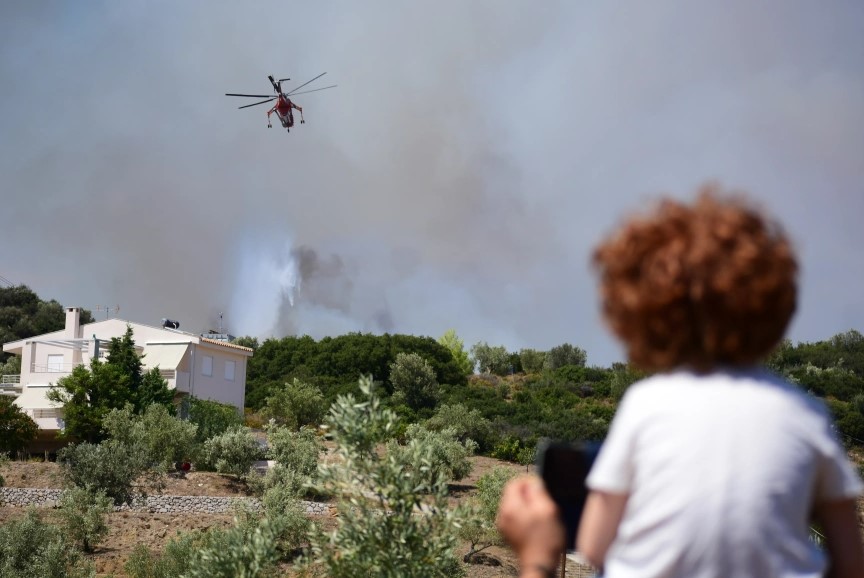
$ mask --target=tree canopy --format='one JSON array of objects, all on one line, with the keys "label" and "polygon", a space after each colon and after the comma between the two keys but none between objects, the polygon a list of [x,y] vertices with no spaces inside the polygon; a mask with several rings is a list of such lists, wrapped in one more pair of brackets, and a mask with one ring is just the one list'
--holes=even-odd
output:
[{"label": "tree canopy", "polygon": [[76,366],[70,375],[57,380],[57,387],[49,392],[49,399],[64,404],[64,415],[65,427],[63,436],[93,443],[104,440],[103,419],[113,409],[123,409],[128,402],[136,413],[142,413],[150,404],[157,403],[173,410],[173,393],[157,369],[144,370],[140,356],[135,348],[132,327],[127,327],[126,333],[121,338],[112,338],[105,363],[94,358],[88,368],[83,365]]},{"label": "tree canopy", "polygon": [[388,393],[393,391],[389,378],[391,365],[399,353],[417,353],[427,361],[434,371],[437,382],[464,386],[467,377],[449,349],[430,337],[396,334],[377,335],[358,333],[352,333],[335,337],[325,337],[318,341],[308,336],[265,340],[256,350],[255,355],[249,359],[247,376],[246,405],[257,409],[262,407],[269,396],[295,378],[319,387],[328,403],[334,401],[338,394],[356,391],[358,376],[371,374],[375,380],[382,381]]},{"label": "tree canopy", "polygon": [[13,398],[5,395],[0,395],[0,455],[17,451],[24,449],[29,442],[35,439],[38,428],[36,423],[17,406],[13,404]]},{"label": "tree canopy", "polygon": [[[65,312],[63,306],[55,300],[45,301],[39,298],[37,294],[24,284],[10,287],[0,287],[0,343],[6,343],[23,339],[30,337],[63,329],[65,325]],[[92,312],[82,308],[80,318],[81,324],[93,322]],[[0,351],[0,363],[10,356]]]}]

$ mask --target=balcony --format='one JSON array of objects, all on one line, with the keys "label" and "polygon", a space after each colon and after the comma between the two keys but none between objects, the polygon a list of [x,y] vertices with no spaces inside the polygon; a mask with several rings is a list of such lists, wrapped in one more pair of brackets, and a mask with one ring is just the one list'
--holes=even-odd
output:
[{"label": "balcony", "polygon": [[160,369],[160,376],[167,381],[169,389],[174,389],[179,392],[188,393],[190,392],[190,373],[168,369]]},{"label": "balcony", "polygon": [[[51,363],[47,365],[31,363],[30,367],[31,383],[46,380],[53,382],[72,373],[73,369],[81,363]],[[50,374],[50,376],[46,376],[43,374]]]},{"label": "balcony", "polygon": [[20,385],[20,381],[21,377],[19,373],[18,375],[4,375],[0,376],[0,385],[11,385],[16,384]]}]

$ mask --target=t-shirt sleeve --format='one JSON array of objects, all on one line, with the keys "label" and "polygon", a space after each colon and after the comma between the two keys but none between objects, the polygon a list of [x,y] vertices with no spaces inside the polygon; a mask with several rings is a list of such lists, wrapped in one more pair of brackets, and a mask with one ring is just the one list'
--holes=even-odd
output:
[{"label": "t-shirt sleeve", "polygon": [[586,484],[589,489],[619,494],[630,494],[634,473],[633,451],[637,432],[636,409],[638,405],[634,400],[634,388],[630,389],[624,396],[613,419],[609,432],[601,447],[600,451],[586,480]]},{"label": "t-shirt sleeve", "polygon": [[821,433],[821,451],[814,498],[816,502],[852,499],[859,497],[864,489],[861,478],[853,467],[848,458],[845,451],[831,430],[830,420],[826,414],[825,425]]}]

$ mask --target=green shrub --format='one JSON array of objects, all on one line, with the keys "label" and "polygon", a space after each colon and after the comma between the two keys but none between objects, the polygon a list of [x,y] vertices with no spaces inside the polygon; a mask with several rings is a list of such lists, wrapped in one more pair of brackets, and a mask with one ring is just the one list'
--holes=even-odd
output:
[{"label": "green shrub", "polygon": [[523,443],[519,438],[512,436],[507,436],[498,443],[491,452],[491,457],[505,461],[516,462],[518,463],[518,458],[521,452],[524,448]]},{"label": "green shrub", "polygon": [[394,453],[378,454],[377,445],[388,438],[397,421],[395,413],[382,407],[369,377],[360,380],[360,390],[367,400],[359,401],[350,395],[340,397],[331,409],[328,421],[336,446],[336,461],[321,468],[321,479],[339,498],[339,514],[334,531],[326,532],[316,528],[311,535],[311,557],[307,562],[321,568],[330,578],[353,578],[361,576],[374,576],[378,578],[451,577],[464,575],[464,570],[454,552],[457,543],[456,518],[447,508],[447,479],[441,472],[431,477],[413,467],[424,459],[432,462],[435,450],[422,437],[407,446],[408,451],[399,455]]},{"label": "green shrub", "polygon": [[243,425],[254,430],[262,429],[266,424],[264,417],[258,412],[251,408],[244,408],[244,416]]},{"label": "green shrub", "polygon": [[489,451],[494,435],[491,421],[482,416],[479,410],[470,410],[462,404],[445,405],[440,406],[433,417],[426,421],[425,426],[428,430],[439,431],[448,428],[454,430],[460,442],[465,442],[470,439],[477,443],[478,452]]},{"label": "green shrub", "polygon": [[316,472],[320,454],[324,448],[314,430],[305,427],[299,431],[292,431],[285,427],[272,426],[267,428],[268,438],[268,444],[267,457],[286,469],[292,472],[301,478],[310,480]]},{"label": "green shrub", "polygon": [[154,553],[147,546],[140,544],[135,548],[124,566],[126,573],[132,578],[176,578],[182,576],[189,566],[196,552],[204,540],[204,534],[197,532],[180,533],[176,538],[170,540],[161,554]]},{"label": "green shrub", "polygon": [[[8,456],[4,453],[0,453],[0,468],[4,467],[8,464],[9,460]],[[5,484],[5,480],[0,473],[0,487],[3,487]],[[2,502],[0,502],[0,505],[2,505]]]},{"label": "green shrub", "polygon": [[196,440],[200,443],[222,434],[232,427],[243,425],[243,419],[235,406],[193,397],[184,398],[181,413],[188,416],[188,420],[197,426]]},{"label": "green shrub", "polygon": [[[84,443],[68,446],[58,451],[58,460],[62,463],[65,480],[75,486],[93,491],[103,490],[117,505],[129,502],[133,499],[133,484],[147,469],[146,457],[132,448],[114,440],[108,440],[98,444]],[[159,489],[161,485],[160,478],[152,478],[148,487]],[[144,490],[146,486],[134,488],[138,490]]]},{"label": "green shrub", "polygon": [[326,405],[321,391],[318,387],[301,381],[295,378],[291,384],[287,383],[283,387],[267,398],[263,412],[265,418],[274,420],[278,425],[283,425],[295,430],[308,425],[317,427],[321,422],[326,411]]},{"label": "green shrub", "polygon": [[459,481],[471,472],[472,464],[467,458],[474,454],[477,444],[469,438],[463,443],[458,440],[455,430],[448,428],[438,432],[429,430],[416,424],[410,424],[406,431],[406,444],[400,445],[394,440],[388,443],[388,451],[393,457],[424,477],[428,477],[430,487],[433,480],[439,479]]},{"label": "green shrub", "polygon": [[297,490],[287,485],[274,484],[265,491],[262,499],[265,515],[268,520],[275,522],[274,526],[278,531],[277,536],[279,549],[284,557],[290,555],[308,540],[311,524],[305,513],[305,508],[297,496]]},{"label": "green shrub", "polygon": [[191,461],[196,451],[196,425],[172,416],[162,404],[152,404],[146,408],[142,415],[135,415],[130,404],[121,410],[115,409],[109,412],[103,421],[104,429],[111,439],[126,445],[133,452],[140,455],[149,469],[162,472],[172,469],[174,464]]},{"label": "green shrub", "polygon": [[201,454],[202,458],[201,465],[207,469],[213,469],[217,472],[241,477],[247,473],[255,461],[261,459],[263,452],[259,443],[249,429],[243,426],[234,426],[223,433],[205,441]]},{"label": "green shrub", "polygon": [[465,517],[462,521],[459,536],[470,544],[469,550],[463,558],[464,562],[470,562],[476,554],[489,547],[502,544],[503,540],[496,526],[496,518],[503,489],[507,482],[514,477],[514,473],[504,468],[496,468],[480,478],[477,483],[477,494],[469,503],[466,509]]},{"label": "green shrub", "polygon": [[84,561],[79,551],[67,541],[60,528],[42,522],[35,510],[30,509],[23,519],[10,521],[0,527],[0,578],[92,578],[95,574],[89,564]]},{"label": "green shrub", "polygon": [[277,570],[276,565],[280,558],[279,546],[282,529],[280,520],[272,520],[265,518],[257,521],[247,517],[242,523],[236,519],[234,527],[224,530],[217,529],[208,531],[201,547],[196,550],[183,574],[183,578],[275,578],[281,574]]},{"label": "green shrub", "polygon": [[5,395],[0,395],[0,453],[23,451],[30,442],[36,438],[38,427],[34,420],[24,413],[17,405],[13,404],[13,398]]},{"label": "green shrub", "polygon": [[108,534],[108,528],[105,518],[106,514],[113,511],[112,500],[103,490],[91,491],[83,488],[75,487],[64,492],[61,498],[59,506],[59,514],[66,536],[80,546],[84,552],[93,553],[94,547]]}]

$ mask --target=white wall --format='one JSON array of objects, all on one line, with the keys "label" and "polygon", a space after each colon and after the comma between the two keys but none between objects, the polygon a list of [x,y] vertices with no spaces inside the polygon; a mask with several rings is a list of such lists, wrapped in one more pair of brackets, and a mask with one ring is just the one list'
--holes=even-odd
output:
[{"label": "white wall", "polygon": [[[204,343],[193,346],[194,369],[192,376],[191,394],[196,397],[234,405],[241,413],[244,407],[246,368],[246,355],[239,351],[235,353],[230,348]],[[224,378],[225,361],[235,361],[235,376],[234,381],[229,381]],[[207,376],[203,374],[205,356],[213,357],[212,370],[212,376]]]}]

